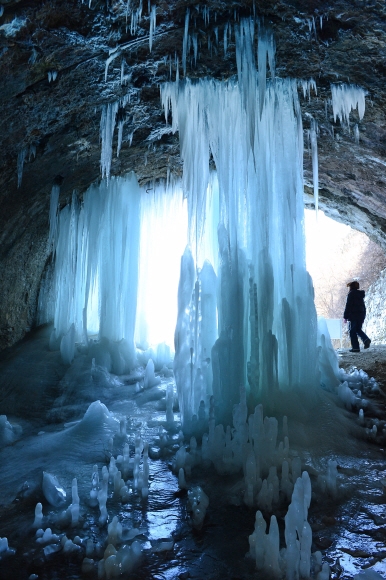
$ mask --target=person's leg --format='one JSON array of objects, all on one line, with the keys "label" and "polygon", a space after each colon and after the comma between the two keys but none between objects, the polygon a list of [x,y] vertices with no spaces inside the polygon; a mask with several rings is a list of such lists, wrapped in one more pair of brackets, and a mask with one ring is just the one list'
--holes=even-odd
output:
[{"label": "person's leg", "polygon": [[357,323],[357,329],[356,331],[359,336],[365,345],[369,340],[371,342],[369,338],[364,332],[362,329],[363,321]]},{"label": "person's leg", "polygon": [[359,343],[357,335],[358,329],[358,327],[360,331],[360,324],[358,324],[358,321],[354,320],[350,321],[350,328],[349,330],[352,348],[354,350],[360,350]]}]

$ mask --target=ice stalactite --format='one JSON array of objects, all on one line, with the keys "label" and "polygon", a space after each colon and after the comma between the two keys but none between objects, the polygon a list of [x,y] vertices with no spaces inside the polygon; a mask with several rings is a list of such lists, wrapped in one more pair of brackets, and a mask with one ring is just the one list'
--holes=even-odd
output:
[{"label": "ice stalactite", "polygon": [[[124,361],[124,367],[132,368],[135,360],[134,339],[138,279],[140,200],[140,191],[135,176],[132,175],[125,179],[112,179],[109,184],[105,183],[90,188],[84,197],[84,202],[82,207],[74,194],[71,206],[66,206],[60,213],[53,284],[54,308],[54,324],[57,338],[67,337],[63,344],[63,355],[67,363],[74,357],[70,346],[76,340],[88,343],[87,331],[94,330],[111,341],[127,340],[120,348]],[[91,319],[92,313],[97,319]]]},{"label": "ice stalactite", "polygon": [[149,42],[149,46],[150,52],[152,51],[153,37],[155,32],[156,26],[156,5],[151,6],[150,17],[150,21]]},{"label": "ice stalactite", "polygon": [[[66,335],[63,345],[63,356],[68,363],[74,355],[70,347],[72,333],[68,334],[71,324],[75,329],[75,340],[87,344],[89,333],[110,340],[106,362],[107,368],[122,372],[134,364],[133,339],[138,347],[138,361],[145,365],[149,357],[153,359],[158,370],[171,362],[175,321],[177,317],[176,293],[178,286],[180,258],[188,241],[187,208],[179,182],[171,181],[168,186],[156,184],[146,190],[139,188],[133,174],[120,179],[112,178],[88,189],[81,204],[74,195],[71,205],[67,206],[56,216],[59,188],[53,188],[51,220],[54,260],[44,276],[39,297],[39,320],[43,323],[54,320],[55,330],[52,342],[52,348]],[[216,194],[211,194],[207,199],[208,224],[217,223],[218,205]],[[204,239],[204,249],[199,255],[202,263],[207,256],[216,264],[213,254],[212,237],[208,235]],[[210,358],[210,349],[217,336],[205,350]],[[124,340],[113,346],[111,342]]]},{"label": "ice stalactite", "polygon": [[23,149],[19,151],[17,161],[17,170],[18,184],[18,188],[20,188],[22,182],[23,170],[25,160],[28,150],[28,148],[23,148]]},{"label": "ice stalactite", "polygon": [[359,121],[363,118],[365,110],[365,97],[368,93],[364,89],[356,85],[348,84],[344,84],[336,85],[332,84],[331,87],[333,113],[335,123],[338,116],[341,123],[345,122],[349,126],[349,118],[351,110],[358,108]]},{"label": "ice stalactite", "polygon": [[109,51],[109,56],[106,60],[105,67],[105,82],[107,82],[108,69],[111,62],[121,55],[121,51],[119,48],[115,48]]},{"label": "ice stalactite", "polygon": [[56,241],[57,239],[58,221],[59,204],[60,186],[56,184],[52,187],[50,200],[49,221],[50,228],[49,231],[49,235],[48,244],[49,248],[55,251]]},{"label": "ice stalactite", "polygon": [[109,180],[112,157],[112,144],[116,118],[119,106],[119,102],[114,102],[103,106],[100,125],[101,149],[101,168],[102,178],[106,177]]},{"label": "ice stalactite", "polygon": [[318,217],[318,211],[319,189],[318,164],[318,159],[317,136],[317,125],[316,121],[312,117],[311,122],[310,136],[312,160],[313,178],[314,202],[315,206],[316,218]]},{"label": "ice stalactite", "polygon": [[275,78],[275,45],[272,31],[267,31],[263,29],[259,35],[258,46],[258,83],[259,89],[260,117],[261,115],[264,104],[266,85],[266,68],[267,56],[272,80]]},{"label": "ice stalactite", "polygon": [[299,83],[302,88],[303,92],[303,96],[309,100],[311,99],[311,90],[313,90],[316,96],[317,94],[317,89],[315,80],[311,78],[312,79],[306,80],[300,80]]},{"label": "ice stalactite", "polygon": [[[229,416],[239,387],[243,383],[249,358],[250,395],[253,401],[263,400],[269,412],[279,405],[285,393],[300,390],[305,397],[311,396],[319,382],[316,311],[314,306],[312,282],[305,268],[303,225],[303,135],[301,117],[295,81],[278,79],[267,83],[265,93],[259,85],[260,80],[254,66],[253,42],[254,28],[251,22],[242,20],[236,34],[236,50],[239,81],[223,83],[202,79],[194,84],[187,80],[178,84],[166,83],[161,88],[161,96],[167,117],[169,108],[173,111],[173,130],[178,130],[184,167],[184,192],[188,199],[191,239],[195,236],[196,244],[202,228],[211,154],[216,165],[220,196],[220,216],[219,241],[221,260],[220,270],[219,335],[217,347],[224,355],[213,353],[214,392],[217,381],[223,391],[222,377],[232,375],[232,394],[226,396],[225,411]],[[254,310],[253,337],[248,327],[249,309],[249,276],[253,289]],[[192,390],[192,383],[189,379],[185,386],[179,385],[179,393]],[[190,415],[197,414],[198,408],[189,408]],[[230,364],[233,368],[230,374],[225,366]],[[190,360],[187,352],[186,363],[189,368]],[[259,101],[264,95],[264,107]]]},{"label": "ice stalactite", "polygon": [[190,12],[189,7],[186,12],[185,21],[184,33],[183,40],[182,59],[183,71],[184,76],[186,76],[186,64],[188,48],[188,40],[189,22]]}]

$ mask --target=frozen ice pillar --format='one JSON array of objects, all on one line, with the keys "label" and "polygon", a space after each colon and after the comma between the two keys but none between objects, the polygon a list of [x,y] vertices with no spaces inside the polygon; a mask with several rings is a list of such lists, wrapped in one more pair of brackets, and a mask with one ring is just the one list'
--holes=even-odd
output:
[{"label": "frozen ice pillar", "polygon": [[210,361],[208,354],[217,334],[216,307],[216,276],[211,265],[207,261],[197,276],[192,254],[188,246],[181,259],[180,280],[178,290],[178,314],[175,335],[175,348],[174,371],[178,394],[181,417],[185,432],[193,430],[192,421],[203,422],[207,417],[206,410],[212,386],[212,374],[209,367]]},{"label": "frozen ice pillar", "polygon": [[[319,382],[316,311],[314,307],[312,282],[305,266],[303,183],[303,129],[296,82],[289,79],[265,80],[265,74],[257,75],[254,68],[253,43],[254,28],[251,23],[243,21],[236,36],[236,47],[239,81],[218,82],[212,79],[201,79],[193,84],[189,80],[161,85],[161,97],[167,111],[172,108],[173,130],[179,130],[184,169],[185,194],[188,198],[189,220],[199,234],[205,221],[202,197],[208,183],[210,153],[216,166],[219,190],[220,221],[218,229],[220,261],[218,288],[218,317],[219,337],[212,350],[213,392],[218,420],[231,416],[233,404],[237,402],[239,389],[248,379],[251,403],[262,402],[270,412],[280,411],[295,391],[299,392],[302,402],[312,397]],[[187,417],[198,412],[192,405],[198,385],[186,370],[190,393],[181,403]],[[186,360],[189,365],[190,348],[197,352],[191,336],[184,348]],[[189,279],[189,293],[194,293],[194,280],[185,273],[183,285]],[[178,334],[182,332],[184,311],[179,309]],[[261,45],[264,67],[268,42],[267,37]],[[260,91],[259,82],[266,83],[265,90]],[[191,270],[193,277],[194,265],[192,261]]]}]

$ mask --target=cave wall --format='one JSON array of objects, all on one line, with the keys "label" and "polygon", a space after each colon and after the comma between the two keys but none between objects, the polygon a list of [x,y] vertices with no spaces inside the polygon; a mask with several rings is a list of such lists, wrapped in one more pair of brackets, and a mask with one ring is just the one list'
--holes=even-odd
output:
[{"label": "cave wall", "polygon": [[[197,36],[198,60],[195,64],[192,45],[187,57],[187,76],[194,78],[205,76],[226,79],[236,74],[234,31],[224,55],[224,29],[230,22],[232,29],[242,16],[255,15],[256,21],[273,30],[276,43],[276,76],[316,80],[317,94],[304,97],[299,86],[306,145],[304,158],[306,203],[311,205],[311,159],[307,146],[307,131],[310,127],[310,114],[318,123],[320,206],[328,215],[366,233],[386,249],[386,202],[384,188],[386,181],[385,62],[386,8],[383,2],[360,0],[338,0],[333,4],[315,0],[244,1],[236,2],[209,1],[202,5],[180,0],[144,2],[142,17],[135,32],[131,29],[131,12],[126,20],[127,0],[86,0],[54,0],[43,3],[39,0],[0,0],[3,11],[0,21],[1,132],[0,211],[0,349],[11,345],[36,323],[36,311],[39,283],[49,255],[47,244],[49,199],[53,183],[61,183],[60,206],[68,203],[74,190],[81,196],[90,184],[100,179],[100,122],[102,107],[129,94],[130,100],[119,109],[119,118],[124,120],[123,144],[119,157],[114,154],[111,171],[116,176],[135,169],[140,185],[166,178],[167,174],[181,175],[178,137],[165,130],[165,117],[160,105],[159,83],[176,78],[176,57],[179,61],[179,75],[184,76],[181,64],[186,11],[190,9],[189,33]],[[348,128],[333,120],[330,83],[356,83],[367,91],[365,117],[359,122],[357,111],[352,112]],[[150,5],[156,5],[156,25],[151,53],[149,47],[150,19],[148,9]],[[111,62],[106,75],[105,64],[111,50],[118,50],[120,56]],[[25,152],[21,183],[18,187],[18,157]],[[356,143],[352,127],[358,123],[361,139]],[[130,10],[138,10],[140,0],[132,0]],[[121,84],[122,61],[125,79]],[[203,10],[209,8],[209,21]],[[118,140],[115,132],[114,151]]]},{"label": "cave wall", "polygon": [[379,275],[379,279],[371,285],[366,293],[365,301],[367,313],[364,325],[364,329],[366,333],[371,339],[373,344],[386,344],[386,269]]}]

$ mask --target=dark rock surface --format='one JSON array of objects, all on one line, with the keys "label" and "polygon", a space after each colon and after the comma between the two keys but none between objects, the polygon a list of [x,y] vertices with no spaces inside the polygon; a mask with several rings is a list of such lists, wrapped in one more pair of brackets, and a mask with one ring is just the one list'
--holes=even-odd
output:
[{"label": "dark rock surface", "polygon": [[[90,184],[100,179],[100,122],[102,106],[130,94],[130,101],[117,113],[125,122],[120,157],[116,157],[117,131],[114,136],[112,175],[136,171],[140,184],[182,172],[177,136],[162,132],[165,122],[159,96],[159,84],[176,76],[176,56],[182,78],[182,46],[186,9],[190,8],[189,32],[198,36],[198,59],[195,65],[191,46],[187,61],[187,76],[193,78],[207,76],[225,79],[236,74],[234,25],[240,17],[255,14],[259,22],[271,27],[276,40],[276,75],[304,79],[315,78],[318,96],[300,97],[305,131],[310,127],[309,113],[317,120],[319,127],[320,204],[327,214],[364,232],[386,248],[386,208],[384,188],[386,181],[386,130],[384,89],[386,70],[386,8],[383,2],[364,0],[339,0],[334,3],[314,0],[244,1],[239,2],[209,1],[204,5],[210,10],[209,22],[205,19],[202,5],[180,0],[145,2],[135,35],[131,33],[131,12],[138,8],[139,0],[86,0],[54,0],[43,3],[38,0],[0,0],[4,12],[0,19],[1,130],[0,193],[1,202],[0,223],[0,348],[14,343],[34,324],[39,284],[49,253],[47,245],[49,198],[53,183],[61,183],[61,207],[68,202],[75,188],[81,196]],[[365,116],[360,122],[356,110],[350,114],[350,129],[333,120],[330,83],[356,83],[367,91]],[[307,203],[311,203],[311,159],[306,148],[304,159]],[[149,49],[149,4],[156,5],[156,26],[151,53]],[[226,56],[223,47],[224,27],[229,21],[232,26],[232,35]],[[21,184],[18,188],[18,155],[26,153]],[[119,56],[110,63],[105,82],[105,64],[111,50],[118,48]],[[360,141],[355,143],[353,127],[359,125]],[[127,79],[121,84],[121,64]],[[48,82],[54,71],[58,77]]]}]

